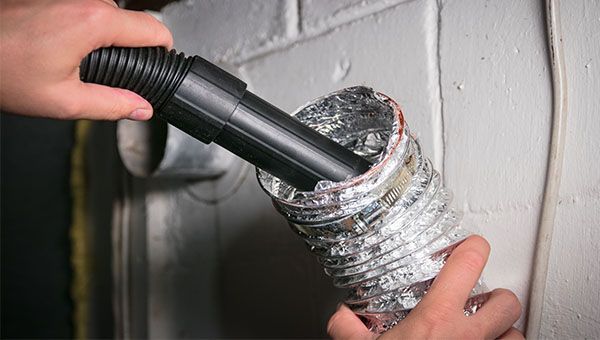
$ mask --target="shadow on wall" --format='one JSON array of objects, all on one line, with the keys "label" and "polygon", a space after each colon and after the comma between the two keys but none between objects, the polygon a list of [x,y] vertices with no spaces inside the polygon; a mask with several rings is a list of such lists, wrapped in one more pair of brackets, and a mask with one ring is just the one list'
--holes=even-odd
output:
[{"label": "shadow on wall", "polygon": [[209,196],[216,191],[214,181],[192,182],[169,180],[154,180],[148,192],[150,213],[149,256],[150,279],[149,312],[149,336],[161,338],[221,338],[225,337],[264,338],[310,338],[325,337],[327,321],[346,292],[333,286],[314,256],[308,252],[304,242],[292,232],[286,222],[273,208],[268,198],[259,187],[252,168],[235,194],[215,204],[208,204],[189,194],[190,191],[203,193]]},{"label": "shadow on wall", "polygon": [[133,10],[147,10],[160,11],[162,8],[170,3],[177,1],[175,0],[117,0],[117,2],[121,8],[125,8]]},{"label": "shadow on wall", "polygon": [[[288,235],[280,235],[262,227],[265,223],[265,218],[258,218],[253,221],[248,221],[248,225],[253,227],[248,228],[234,240],[229,247],[223,250],[222,268],[220,272],[221,328],[225,337],[326,337],[326,322],[344,296],[345,291],[334,288],[330,279],[325,274],[314,256],[309,254],[302,241],[294,235],[283,221],[279,227]],[[282,242],[273,239],[282,238],[293,238],[289,249],[281,249]],[[280,244],[273,248],[274,243]]]}]

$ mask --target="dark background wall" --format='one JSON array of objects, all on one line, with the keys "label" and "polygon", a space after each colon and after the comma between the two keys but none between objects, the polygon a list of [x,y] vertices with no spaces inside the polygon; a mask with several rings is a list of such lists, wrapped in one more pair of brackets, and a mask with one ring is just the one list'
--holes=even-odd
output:
[{"label": "dark background wall", "polygon": [[69,260],[70,244],[68,233],[71,223],[71,198],[69,181],[71,162],[70,158],[73,142],[74,122],[56,121],[13,116],[2,113],[0,117],[1,133],[1,209],[1,338],[8,338],[68,338],[72,336],[72,304],[69,292],[72,274]]},{"label": "dark background wall", "polygon": [[[122,169],[116,149],[115,122],[88,122],[84,139],[75,142],[76,122],[32,118],[0,114],[1,136],[1,194],[0,198],[1,234],[1,338],[69,338],[75,336],[75,328],[84,331],[88,338],[112,338],[114,334],[114,320],[112,298],[112,212],[114,199],[119,194],[119,180]],[[73,200],[71,182],[72,165],[71,160],[74,143],[81,143],[85,164],[80,175],[84,177],[83,220],[80,228],[84,229],[86,242],[85,261],[84,279],[87,283],[82,303],[86,317],[74,325],[75,303],[72,299],[73,274],[70,230],[72,226]]]}]

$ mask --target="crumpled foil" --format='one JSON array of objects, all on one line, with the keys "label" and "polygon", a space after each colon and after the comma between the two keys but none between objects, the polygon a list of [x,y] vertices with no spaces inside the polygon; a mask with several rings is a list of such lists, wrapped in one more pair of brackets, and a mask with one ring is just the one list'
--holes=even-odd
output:
[{"label": "crumpled foil", "polygon": [[[293,230],[303,238],[311,252],[315,254],[336,287],[346,288],[349,292],[345,302],[365,323],[372,332],[381,333],[395,325],[410,312],[422,298],[454,248],[470,234],[459,226],[460,214],[451,208],[452,194],[442,186],[439,173],[433,169],[430,161],[423,157],[419,143],[410,133],[399,106],[392,99],[367,87],[358,86],[341,90],[310,102],[292,114],[305,124],[369,160],[374,164],[365,174],[340,182],[320,181],[312,192],[301,191],[264,171],[257,169],[257,176],[262,187],[272,198],[276,208],[288,221]],[[473,314],[486,299],[486,287],[480,282],[474,288],[465,308],[465,315]]]}]

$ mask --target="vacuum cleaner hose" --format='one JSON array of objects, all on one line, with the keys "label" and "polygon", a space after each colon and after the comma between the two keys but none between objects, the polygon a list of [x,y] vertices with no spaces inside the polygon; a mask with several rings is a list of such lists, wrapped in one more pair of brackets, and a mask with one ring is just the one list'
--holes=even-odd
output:
[{"label": "vacuum cleaner hose", "polygon": [[294,118],[248,91],[244,82],[213,64],[197,56],[186,57],[183,53],[177,54],[174,50],[168,51],[161,47],[130,48],[110,47],[96,50],[87,56],[80,64],[80,77],[82,81],[127,89],[139,94],[151,103],[157,116],[206,144],[213,141],[253,164],[301,190],[313,190],[319,180],[341,181],[364,173],[371,165],[368,161],[303,124]]}]

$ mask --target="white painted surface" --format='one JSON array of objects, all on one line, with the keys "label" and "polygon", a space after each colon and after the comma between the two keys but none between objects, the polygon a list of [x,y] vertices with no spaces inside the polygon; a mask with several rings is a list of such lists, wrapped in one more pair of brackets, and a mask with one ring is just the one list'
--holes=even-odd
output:
[{"label": "white painted surface", "polygon": [[587,1],[569,2],[563,1],[561,8],[562,24],[566,62],[569,103],[567,134],[559,204],[557,211],[548,275],[541,336],[549,338],[581,338],[596,339],[600,338],[600,262],[598,252],[600,248],[600,119],[600,97],[597,93],[600,89],[600,1]]},{"label": "white painted surface", "polygon": [[[183,1],[169,5],[161,14],[173,31],[177,47],[189,53],[199,53],[209,59],[237,65],[254,92],[289,111],[315,97],[349,85],[367,84],[399,100],[413,132],[417,133],[438,169],[443,169],[447,186],[455,192],[455,205],[465,213],[464,225],[486,236],[492,244],[492,256],[485,274],[488,286],[512,288],[525,304],[549,144],[551,95],[543,11],[539,1],[409,1],[375,0],[313,1]],[[270,204],[251,174],[244,180],[235,195],[211,205],[201,199],[227,190],[217,183],[156,183],[147,199],[149,210],[150,306],[149,319],[150,337],[282,336],[322,337],[326,320],[340,296]],[[600,216],[600,119],[597,113],[600,107],[600,4],[590,1],[563,1],[562,10],[570,105],[564,174],[549,274],[542,335],[549,338],[600,338],[599,280]]]},{"label": "white painted surface", "polygon": [[282,39],[285,34],[285,23],[282,15],[285,4],[285,0],[235,1],[209,0],[197,1],[185,0],[171,4],[162,10],[163,22],[168,25],[176,39],[174,47],[190,54],[197,54],[212,61],[219,61],[230,60],[233,56],[253,50],[274,40]]},{"label": "white painted surface", "polygon": [[481,1],[470,3],[467,8],[464,2],[450,1],[442,6],[440,47],[442,92],[444,113],[445,175],[446,184],[455,194],[455,203],[465,214],[463,223],[487,237],[492,245],[492,253],[485,276],[489,288],[505,287],[514,291],[526,307],[533,253],[544,182],[550,132],[551,93],[545,38],[542,1],[485,2]]},{"label": "white painted surface", "polygon": [[387,94],[398,101],[403,109],[412,131],[419,137],[427,154],[433,154],[434,119],[441,113],[435,110],[437,97],[437,79],[432,75],[436,65],[428,44],[434,39],[435,29],[424,31],[424,27],[435,19],[435,8],[432,1],[416,1],[395,6],[378,14],[371,14],[344,24],[329,32],[306,39],[290,47],[243,64],[240,70],[242,75],[251,83],[251,90],[285,110],[291,111],[312,99],[342,88],[355,85],[367,85]]}]

